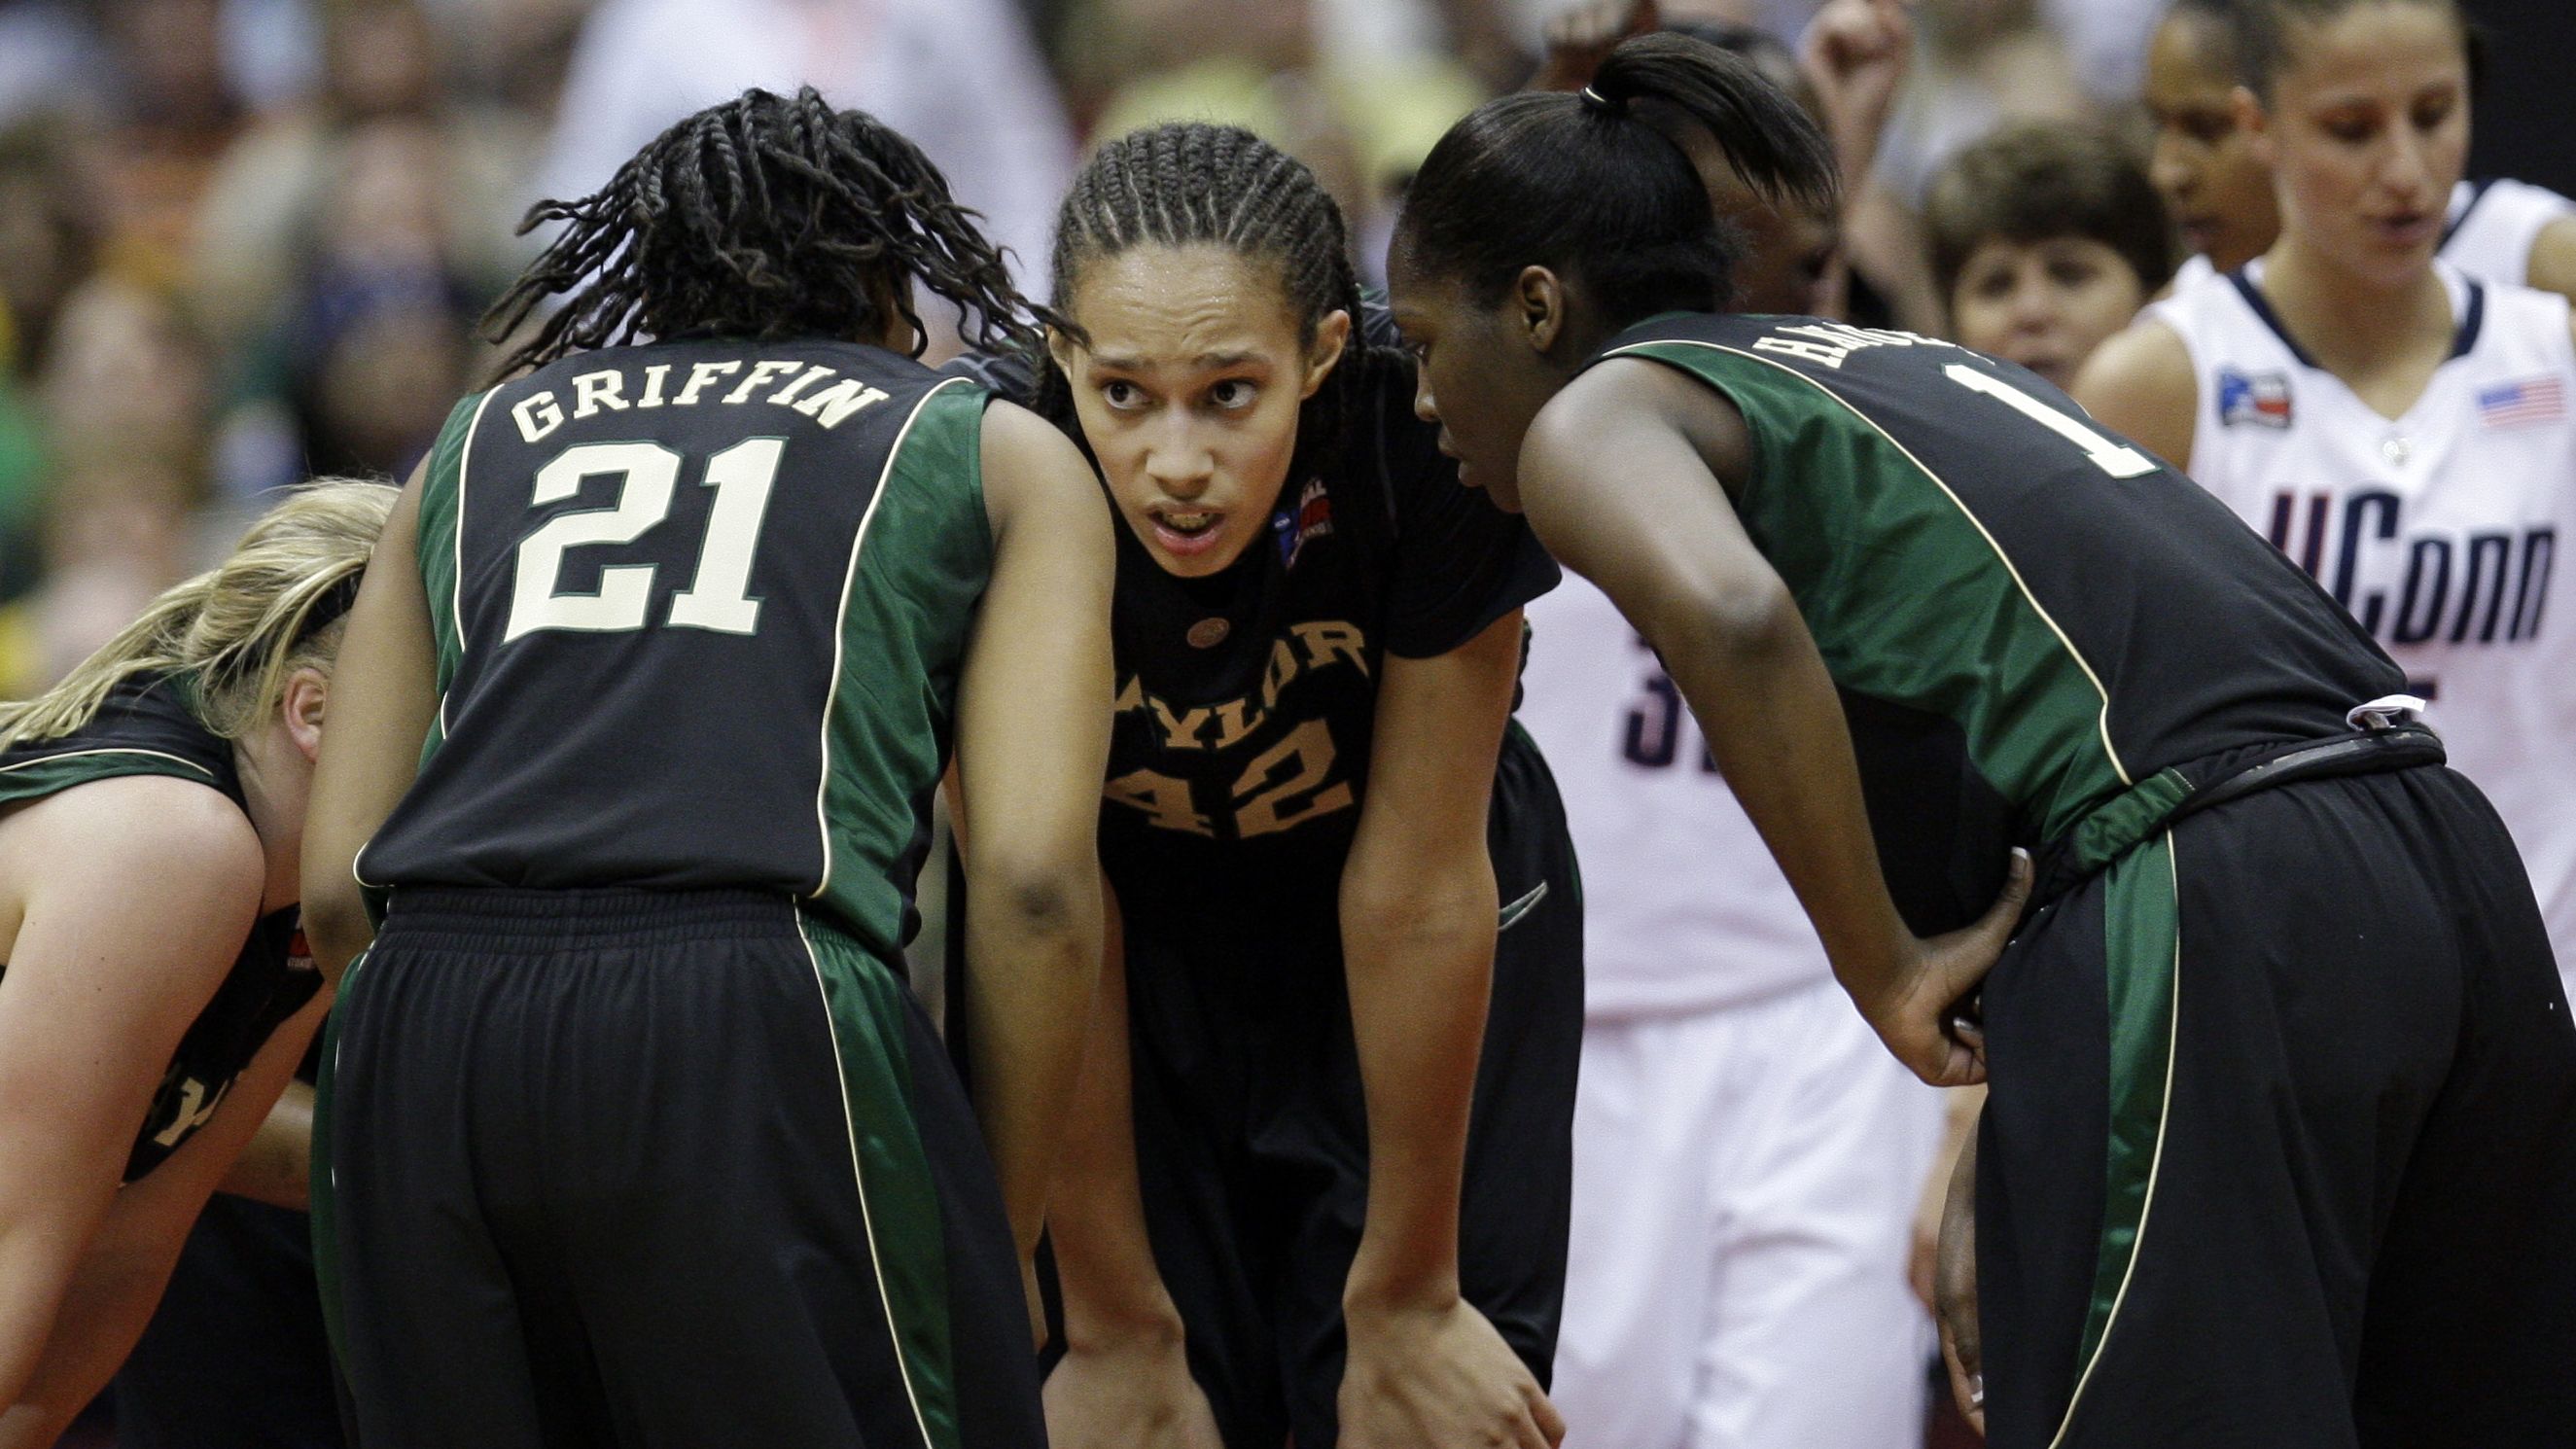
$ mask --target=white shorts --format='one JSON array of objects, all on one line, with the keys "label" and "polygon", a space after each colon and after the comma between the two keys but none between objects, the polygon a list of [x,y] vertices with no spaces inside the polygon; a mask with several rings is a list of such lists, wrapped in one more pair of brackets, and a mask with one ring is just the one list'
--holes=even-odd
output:
[{"label": "white shorts", "polygon": [[1941,1097],[1889,1056],[1837,986],[1829,980],[1750,1003],[1688,1015],[1588,1023],[1576,1107],[1571,1243],[1565,1313],[1551,1396],[1570,1426],[1565,1449],[1899,1449],[1920,1444],[1932,1327],[1906,1281],[1912,1217],[1941,1132]]}]

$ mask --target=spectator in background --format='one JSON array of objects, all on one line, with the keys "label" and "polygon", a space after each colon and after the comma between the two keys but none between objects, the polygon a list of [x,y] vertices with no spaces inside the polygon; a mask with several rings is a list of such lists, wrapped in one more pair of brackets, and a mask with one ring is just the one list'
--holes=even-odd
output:
[{"label": "spectator in background", "polygon": [[603,0],[585,24],[573,53],[555,128],[532,193],[583,196],[601,188],[620,164],[677,119],[755,86],[788,93],[811,83],[837,106],[860,107],[916,142],[949,179],[959,200],[983,215],[985,233],[1013,254],[1014,277],[1025,283],[1044,264],[1055,204],[1070,176],[1074,150],[1054,88],[1012,0]]},{"label": "spectator in background", "polygon": [[32,585],[37,567],[37,531],[42,504],[47,454],[41,411],[32,395],[64,304],[91,266],[96,220],[75,175],[70,135],[62,124],[35,119],[0,133],[0,601],[16,598]]},{"label": "spectator in background", "polygon": [[1134,78],[1108,96],[1095,130],[1110,137],[1169,120],[1207,120],[1248,128],[1306,163],[1351,222],[1364,281],[1380,281],[1386,241],[1401,184],[1442,131],[1486,96],[1475,75],[1456,60],[1431,52],[1360,54],[1330,42],[1335,7],[1310,0],[1101,0],[1095,14],[1110,31],[1105,60],[1126,64]]},{"label": "spectator in background", "polygon": [[2096,347],[2123,328],[2172,275],[2175,259],[2171,224],[2143,167],[2115,138],[2095,130],[2025,122],[2000,130],[1962,152],[1936,177],[1926,202],[1925,221],[1933,269],[1951,316],[1953,341],[2028,368],[2064,390]]}]

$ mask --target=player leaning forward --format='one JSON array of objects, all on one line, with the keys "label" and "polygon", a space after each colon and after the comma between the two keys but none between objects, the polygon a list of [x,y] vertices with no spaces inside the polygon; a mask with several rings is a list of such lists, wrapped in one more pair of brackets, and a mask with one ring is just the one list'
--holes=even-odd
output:
[{"label": "player leaning forward", "polygon": [[[1050,1105],[1066,1097],[1100,942],[1094,827],[1107,730],[1110,522],[1079,454],[1036,417],[917,365],[913,284],[976,313],[987,346],[1019,339],[1023,304],[939,176],[907,140],[808,91],[788,100],[757,91],[676,124],[594,197],[539,210],[570,225],[502,307],[510,323],[550,293],[572,294],[517,358],[535,369],[464,401],[400,504],[352,613],[345,687],[315,790],[310,926],[325,964],[346,960],[369,934],[351,875],[391,888],[381,932],[343,991],[321,1135],[336,1191],[315,1204],[362,1435],[373,1447],[602,1443],[993,1447],[1043,1443],[1023,1276],[1042,1213]],[[899,967],[928,803],[954,737],[976,844],[968,968],[980,974],[978,1102],[993,1164]]]},{"label": "player leaning forward", "polygon": [[1725,250],[1688,163],[1657,125],[1708,125],[1747,175],[1789,190],[1829,185],[1822,145],[1796,110],[1738,64],[1688,42],[1649,36],[1616,51],[1587,95],[1507,97],[1459,123],[1424,163],[1395,240],[1395,315],[1425,360],[1418,403],[1480,482],[1612,597],[1659,651],[1819,930],[1837,974],[1894,1052],[1932,1080],[1962,1080],[1977,1068],[1941,1017],[1984,970],[2019,891],[1959,936],[1920,938],[1975,918],[2015,844],[2037,854],[2029,909],[1982,991],[1991,1100],[1974,1160],[1979,1304],[1949,1326],[1983,1333],[1984,1404],[1996,1445],[2569,1444],[2576,1417],[2576,1041],[2527,879],[2492,809],[2393,704],[2404,677],[2319,589],[2203,492],[2090,422],[2034,374],[1917,337],[1715,312]]}]

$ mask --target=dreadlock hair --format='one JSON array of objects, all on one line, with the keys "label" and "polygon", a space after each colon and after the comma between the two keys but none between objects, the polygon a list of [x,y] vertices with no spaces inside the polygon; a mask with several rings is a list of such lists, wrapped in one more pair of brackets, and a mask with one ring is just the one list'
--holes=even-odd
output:
[{"label": "dreadlock hair", "polygon": [[787,98],[757,88],[679,121],[619,168],[604,189],[577,200],[542,200],[529,210],[519,233],[559,220],[567,226],[485,316],[486,336],[505,341],[550,297],[568,297],[495,371],[500,377],[579,351],[701,331],[765,343],[795,337],[882,337],[897,317],[913,326],[916,358],[927,341],[913,298],[913,283],[955,305],[966,340],[991,352],[1028,345],[1037,335],[998,249],[976,229],[977,213],[956,203],[943,176],[913,143],[863,111],[835,109],[810,85]]},{"label": "dreadlock hair", "polygon": [[1800,106],[1744,59],[1680,34],[1656,33],[1631,38],[1612,50],[1582,93],[1526,92],[1488,102],[1451,127],[1421,164],[1398,223],[1398,247],[1419,271],[1459,281],[1478,304],[1500,298],[1524,266],[1539,265],[1579,280],[1614,328],[1663,311],[1718,311],[1731,295],[1729,275],[1740,243],[1717,223],[1707,191],[1681,144],[1631,107],[1641,100],[1707,129],[1750,188],[1775,205],[1794,201],[1829,211],[1836,189],[1829,143]]},{"label": "dreadlock hair", "polygon": [[[1242,127],[1201,122],[1168,122],[1134,130],[1101,145],[1075,178],[1059,212],[1051,265],[1050,289],[1057,314],[1068,314],[1084,265],[1140,245],[1209,245],[1276,266],[1281,296],[1298,322],[1300,347],[1311,346],[1320,325],[1336,309],[1353,319],[1350,339],[1333,373],[1301,407],[1290,479],[1326,472],[1335,464],[1345,421],[1355,414],[1378,367],[1402,362],[1400,351],[1368,345],[1361,335],[1361,298],[1342,213],[1306,165]],[[1033,357],[1039,386],[1032,407],[1088,450],[1075,412],[1070,381],[1042,346]],[[1047,320],[1079,343],[1088,337],[1068,315]]]},{"label": "dreadlock hair", "polygon": [[2293,26],[2320,26],[2365,3],[2414,3],[2433,9],[2448,19],[2457,32],[2469,73],[2469,93],[2473,106],[2485,69],[2483,37],[2458,0],[2238,0],[2229,7],[2228,40],[2241,84],[2268,103],[2279,75],[2291,62],[2293,45],[2290,33]]},{"label": "dreadlock hair", "polygon": [[186,675],[191,711],[211,733],[228,740],[242,739],[276,712],[291,672],[306,666],[328,669],[337,651],[347,610],[398,491],[382,483],[324,478],[292,491],[251,525],[230,555],[214,568],[167,589],[135,620],[45,693],[30,701],[0,705],[0,747],[66,735],[88,724],[119,685],[146,674]]}]

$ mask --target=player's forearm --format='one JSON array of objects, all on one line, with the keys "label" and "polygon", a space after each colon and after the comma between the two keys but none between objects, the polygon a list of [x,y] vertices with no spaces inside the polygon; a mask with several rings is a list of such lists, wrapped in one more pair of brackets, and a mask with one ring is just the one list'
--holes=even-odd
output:
[{"label": "player's forearm", "polygon": [[978,1118],[995,1164],[1016,1244],[1024,1257],[1033,1250],[1045,1219],[1047,1194],[1079,1065],[1084,1027],[1101,956],[1101,911],[1095,862],[1085,859],[1077,869],[1030,871],[969,867],[967,936],[972,1072]]},{"label": "player's forearm", "polygon": [[1458,1213],[1469,1117],[1490,992],[1497,907],[1494,879],[1482,852],[1403,891],[1371,889],[1381,870],[1356,850],[1346,873],[1342,907],[1345,965],[1369,1130],[1370,1168],[1365,1224],[1345,1295],[1353,1304],[1443,1302],[1457,1294]]},{"label": "player's forearm", "polygon": [[0,1417],[0,1449],[46,1449],[108,1383],[142,1333],[176,1263],[176,1244],[152,1252],[93,1248],[76,1267],[21,1386]]},{"label": "player's forearm", "polygon": [[1702,608],[1660,632],[1684,636],[1654,639],[1703,730],[1718,766],[1795,890],[1818,933],[1838,979],[1866,1012],[1897,983],[1913,940],[1887,893],[1865,807],[1847,724],[1831,678],[1786,589],[1774,584],[1725,608]]},{"label": "player's forearm", "polygon": [[310,1210],[311,1146],[315,1089],[298,1081],[287,1087],[219,1185],[218,1190],[289,1210]]},{"label": "player's forearm", "polygon": [[1177,1340],[1182,1332],[1180,1318],[1151,1251],[1135,1150],[1123,948],[1113,924],[1075,1093],[1067,1118],[1062,1154],[1048,1206],[1048,1224],[1062,1298],[1066,1340],[1078,1348],[1150,1337]]}]

